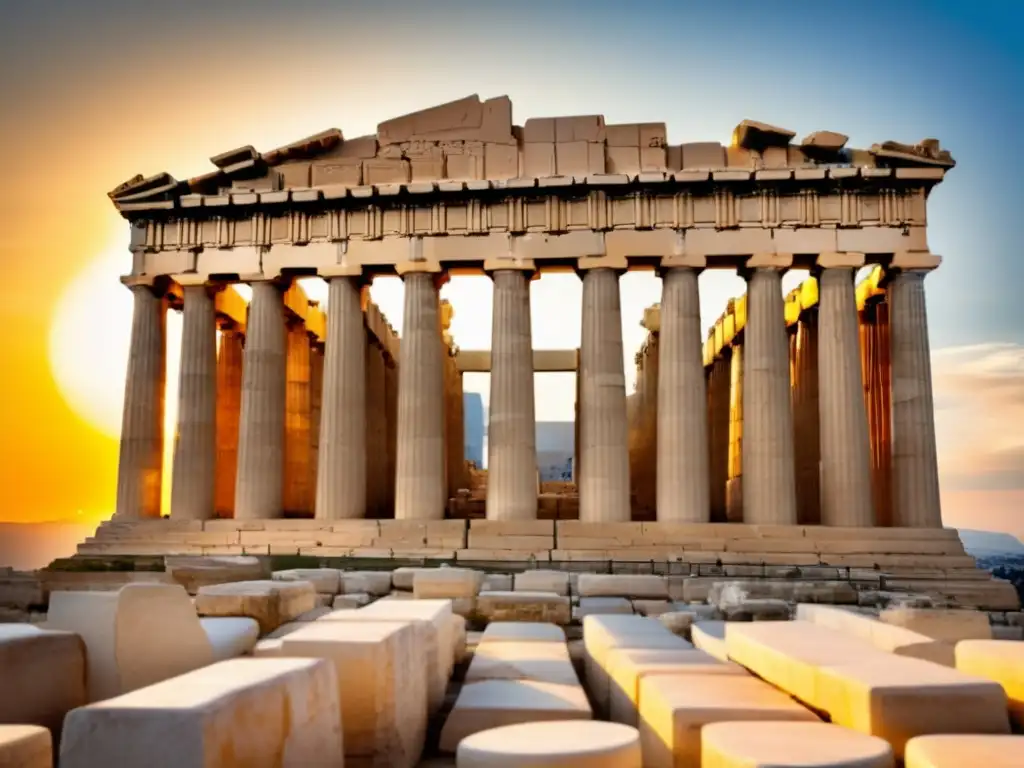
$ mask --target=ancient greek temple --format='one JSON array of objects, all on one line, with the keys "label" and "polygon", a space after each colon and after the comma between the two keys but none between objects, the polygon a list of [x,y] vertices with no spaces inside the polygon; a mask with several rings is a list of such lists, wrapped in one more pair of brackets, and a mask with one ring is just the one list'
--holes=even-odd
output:
[{"label": "ancient greek temple", "polygon": [[[537,479],[533,378],[535,371],[577,371],[576,506],[556,513],[587,523],[631,522],[941,528],[924,277],[941,263],[926,238],[926,199],[954,162],[935,140],[851,150],[844,135],[820,130],[796,143],[795,132],[748,120],[736,127],[730,143],[667,144],[665,124],[608,125],[600,115],[531,119],[514,126],[510,99],[471,97],[381,123],[375,135],[347,139],[335,128],[266,153],[247,146],[215,156],[211,173],[182,182],[166,173],[127,180],[109,195],[131,227],[132,270],[123,280],[135,297],[120,454],[116,521],[159,518],[162,484],[171,482],[171,519],[256,521],[295,516],[327,521],[367,518],[432,521],[463,515],[469,469],[463,460],[462,377],[465,371],[490,371],[489,456],[483,514],[493,521],[529,521],[545,516]],[[534,351],[531,336],[529,281],[545,271],[574,269],[583,283],[580,350]],[[494,313],[491,351],[460,352],[447,331],[452,309],[438,295],[450,274],[482,274],[492,277]],[[662,280],[662,300],[643,317],[649,335],[637,358],[637,392],[625,390],[619,276],[634,269],[655,270]],[[162,478],[166,314],[170,309],[183,311],[179,411],[171,479]],[[737,270],[748,286],[706,334],[700,323],[698,276],[705,269]],[[397,274],[404,281],[404,318],[398,334],[368,299],[371,280]],[[330,284],[326,309],[309,300],[296,280],[318,277]],[[808,280],[784,297],[781,276],[790,269],[809,270]],[[251,286],[248,305],[232,284]]]}]

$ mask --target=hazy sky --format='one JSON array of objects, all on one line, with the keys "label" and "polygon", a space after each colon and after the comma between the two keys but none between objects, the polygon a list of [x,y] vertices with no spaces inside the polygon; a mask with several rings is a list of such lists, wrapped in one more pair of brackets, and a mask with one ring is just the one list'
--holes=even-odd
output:
[{"label": "hazy sky", "polygon": [[[116,446],[131,300],[116,278],[130,268],[125,226],[104,193],[132,175],[169,171],[180,179],[209,170],[209,156],[246,143],[265,150],[332,126],[352,137],[372,132],[381,120],[473,93],[511,96],[517,124],[529,117],[602,113],[609,122],[666,121],[670,142],[728,139],[734,124],[747,117],[789,127],[800,135],[823,128],[847,133],[852,146],[937,137],[959,162],[929,202],[931,249],[945,258],[941,269],[927,279],[945,517],[950,524],[1024,531],[1024,319],[1018,294],[1024,284],[1016,158],[1024,110],[1024,11],[1014,2],[724,2],[699,4],[684,2],[395,2],[147,2],[120,0],[18,3],[0,0],[0,139],[5,150],[0,195],[0,360],[0,519],[47,519],[110,514],[115,486]],[[535,347],[576,347],[579,342],[580,283],[569,275],[546,277],[533,286]],[[490,346],[490,293],[486,278],[461,278],[443,290],[455,306],[454,337],[464,349]],[[641,310],[659,298],[660,283],[650,274],[631,274],[622,280],[624,335],[629,361],[642,339]],[[538,376],[538,419],[572,418],[572,377]],[[710,324],[743,283],[729,273],[702,275],[702,315]],[[393,278],[375,283],[372,294],[393,322],[401,323],[401,285]],[[467,388],[486,392],[486,377],[468,377]],[[172,351],[179,323],[170,321]],[[787,275],[787,288],[804,276]]]}]

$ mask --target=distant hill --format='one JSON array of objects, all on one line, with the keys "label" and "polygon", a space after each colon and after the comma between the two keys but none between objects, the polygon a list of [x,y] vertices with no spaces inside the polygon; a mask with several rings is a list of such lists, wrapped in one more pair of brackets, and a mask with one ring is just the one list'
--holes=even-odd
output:
[{"label": "distant hill", "polygon": [[97,526],[93,524],[61,523],[0,523],[0,567],[6,566],[21,570],[30,570],[44,567],[57,558],[74,555],[78,543],[92,535]]},{"label": "distant hill", "polygon": [[958,529],[959,536],[967,553],[975,557],[982,557],[996,555],[1024,555],[1024,543],[1013,535],[1005,533],[973,530],[967,529]]}]

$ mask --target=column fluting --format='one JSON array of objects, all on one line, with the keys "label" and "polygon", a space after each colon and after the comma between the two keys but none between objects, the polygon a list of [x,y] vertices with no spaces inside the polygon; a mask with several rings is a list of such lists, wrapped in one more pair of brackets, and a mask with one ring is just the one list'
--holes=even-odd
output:
[{"label": "column fluting", "polygon": [[217,363],[216,429],[217,433],[216,477],[216,496],[215,507],[217,516],[229,518],[234,516],[242,383],[243,374],[244,336],[238,329],[228,328],[221,331]]}]

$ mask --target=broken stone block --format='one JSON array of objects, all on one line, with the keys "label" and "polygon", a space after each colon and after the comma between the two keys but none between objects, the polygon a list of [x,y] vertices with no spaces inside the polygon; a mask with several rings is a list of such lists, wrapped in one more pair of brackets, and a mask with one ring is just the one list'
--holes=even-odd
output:
[{"label": "broken stone block", "polygon": [[331,660],[335,671],[335,681],[341,706],[338,722],[343,731],[343,741],[346,760],[361,761],[371,766],[414,768],[422,753],[426,733],[428,694],[426,650],[418,641],[421,636],[411,623],[398,621],[376,622],[318,621],[301,627],[282,638],[282,652],[285,656]]},{"label": "broken stone block", "polygon": [[514,583],[516,591],[552,592],[559,595],[569,595],[570,575],[563,571],[539,569],[523,571],[515,575]]},{"label": "broken stone block", "polygon": [[656,617],[673,610],[673,604],[668,600],[637,599],[632,601],[633,611],[643,616]]},{"label": "broken stone block", "polygon": [[413,593],[416,599],[442,599],[475,598],[480,592],[484,574],[476,570],[460,568],[437,568],[420,570],[414,574],[413,583]]},{"label": "broken stone block", "polygon": [[317,569],[294,569],[272,572],[272,580],[279,581],[308,581],[313,585],[317,593],[332,595],[338,594],[341,590],[340,574],[338,570],[329,568],[319,568]]},{"label": "broken stone block", "polygon": [[11,768],[53,768],[53,752],[50,733],[45,727],[30,725],[0,725],[0,766],[7,766]]},{"label": "broken stone block", "polygon": [[579,575],[577,586],[578,594],[582,597],[622,597],[636,599],[668,599],[667,583],[663,577],[654,575],[615,574],[615,575],[583,573]]},{"label": "broken stone block", "polygon": [[[486,574],[480,589],[483,591],[511,591],[513,587],[513,578],[512,574]],[[544,591],[553,591],[551,590],[541,590]]]},{"label": "broken stone block", "polygon": [[629,600],[623,597],[581,597],[576,611],[577,617],[581,622],[586,616],[605,615],[633,615],[632,605]]},{"label": "broken stone block", "polygon": [[555,143],[556,137],[555,118],[531,118],[526,121],[523,127],[523,141],[526,143]]},{"label": "broken stone block", "polygon": [[758,158],[758,153],[743,147],[731,145],[725,149],[727,168],[748,169],[752,170],[756,167]]},{"label": "broken stone block", "polygon": [[638,731],[619,724],[594,721],[576,721],[569,728],[562,722],[535,722],[501,727],[474,734],[460,742],[457,749],[457,765],[463,768],[483,768],[487,766],[525,766],[542,764],[567,768],[640,768],[642,763]]},{"label": "broken stone block", "polygon": [[726,621],[758,621],[787,620],[791,618],[792,610],[789,604],[781,600],[766,598],[745,600],[737,603],[733,603],[720,607]]},{"label": "broken stone block", "polygon": [[667,146],[667,135],[665,123],[644,123],[638,125],[639,133],[639,146],[642,148],[663,148]]},{"label": "broken stone block", "polygon": [[373,134],[344,140],[336,150],[330,154],[337,157],[363,160],[372,158],[376,156],[378,151],[378,143],[376,134]]},{"label": "broken stone block", "polygon": [[368,605],[372,599],[367,593],[352,593],[334,596],[331,608],[334,610],[347,609],[356,609]]},{"label": "broken stone block", "polygon": [[689,612],[675,610],[660,614],[657,618],[669,631],[678,636],[689,641],[690,639],[690,630],[693,623],[696,619],[696,614]]},{"label": "broken stone block", "polygon": [[466,683],[484,680],[506,679],[511,680],[529,680],[578,686],[579,681],[571,661],[565,642],[522,642],[514,640],[482,643],[476,649],[465,678]]},{"label": "broken stone block", "polygon": [[682,150],[681,145],[669,145],[666,149],[666,156],[667,172],[674,172],[683,169]]},{"label": "broken stone block", "polygon": [[965,640],[957,643],[955,649],[955,659],[956,669],[966,674],[994,681],[1001,685],[1007,696],[1011,720],[1018,730],[1024,731],[1024,642],[1007,640]]},{"label": "broken stone block", "polygon": [[[291,626],[298,623],[314,621],[325,615],[329,614],[334,609],[329,605],[327,606],[319,606],[298,616],[291,622],[281,626],[284,627]],[[268,637],[281,630],[280,626],[278,629],[268,634]]]},{"label": "broken stone block", "polygon": [[677,650],[671,649],[652,650],[644,649],[612,649],[607,656],[606,670],[610,678],[609,716],[612,721],[634,726],[638,725],[638,706],[641,679],[649,675],[659,674],[690,675],[695,674],[704,675],[726,674],[747,676],[746,670],[731,662],[722,662],[703,652],[690,648]]},{"label": "broken stone block", "polygon": [[4,693],[0,698],[0,723],[35,725],[48,729],[53,735],[55,743],[59,743],[62,724],[67,713],[87,702],[85,646],[81,638],[70,632],[42,629],[28,625],[13,624],[0,626],[0,676]]},{"label": "broken stone block", "polygon": [[726,622],[719,620],[704,620],[692,624],[690,630],[690,638],[694,646],[721,661],[728,661],[730,657],[726,645]]},{"label": "broken stone block", "polygon": [[783,147],[789,144],[796,134],[792,131],[752,120],[743,120],[734,130],[732,140],[734,146],[760,151],[767,147]]},{"label": "broken stone block", "polygon": [[166,572],[191,595],[195,595],[202,586],[242,581],[249,581],[263,579],[269,575],[269,568],[257,558],[249,556],[223,557],[168,556],[164,558]]},{"label": "broken stone block", "polygon": [[993,626],[991,629],[992,635],[992,639],[999,640],[1003,640],[1024,641],[1024,627],[1016,626]]},{"label": "broken stone block", "polygon": [[664,146],[656,147],[640,147],[640,170],[644,172],[664,172],[667,168],[667,161],[666,150]]},{"label": "broken stone block", "polygon": [[124,695],[75,709],[67,716],[58,759],[62,768],[92,768],[100,764],[125,768],[179,768],[184,765],[208,768],[223,765],[226,754],[238,765],[265,766],[272,755],[280,766],[341,765],[344,759],[337,677],[330,663],[320,659],[285,658],[259,658],[220,662]]},{"label": "broken stone block", "polygon": [[468,636],[466,619],[462,616],[453,613],[450,618],[454,665],[456,665],[462,662],[465,658],[467,651],[467,646]]},{"label": "broken stone block", "polygon": [[571,620],[571,609],[569,597],[547,592],[516,591],[508,592],[496,592],[481,592],[477,600],[476,612],[478,616],[487,621],[518,621],[551,623],[559,625],[568,625]]},{"label": "broken stone block", "polygon": [[432,138],[439,134],[445,136],[462,132],[469,134],[479,128],[483,119],[481,102],[478,95],[474,95],[398,117],[378,124],[377,129],[377,138],[383,144],[396,144],[410,141],[415,138]]},{"label": "broken stone block", "polygon": [[645,766],[701,765],[701,731],[703,726],[718,722],[738,723],[742,721],[793,721],[816,722],[817,718],[813,713],[773,687],[750,676],[730,675],[665,675],[647,675],[640,680],[639,697],[640,735]]},{"label": "broken stone block", "polygon": [[814,153],[833,154],[837,153],[844,148],[849,137],[840,133],[829,131],[817,131],[808,135],[801,140],[800,145],[807,153],[813,155]]},{"label": "broken stone block", "polygon": [[564,630],[555,624],[534,622],[506,622],[496,621],[488,624],[479,640],[480,644],[488,642],[566,642],[566,636]]},{"label": "broken stone block", "polygon": [[560,117],[555,118],[555,141],[559,143],[584,141],[589,142],[605,142],[605,125],[603,116],[599,115]]},{"label": "broken stone block", "polygon": [[522,148],[522,176],[526,178],[543,178],[557,175],[556,166],[555,143],[549,143],[533,142],[524,144]]},{"label": "broken stone block", "polygon": [[789,167],[789,152],[787,147],[766,147],[760,154],[758,167],[764,169],[783,169]]},{"label": "broken stone block", "polygon": [[1015,768],[1019,763],[1019,756],[1024,750],[1024,735],[983,735],[959,734],[937,734],[918,736],[907,742],[904,758],[904,768],[960,768],[964,766],[984,766],[988,768]]},{"label": "broken stone block", "polygon": [[473,734],[502,726],[528,722],[549,721],[592,720],[592,711],[581,686],[521,680],[488,680],[464,685],[442,729],[439,746],[442,752],[454,753],[460,742]]},{"label": "broken stone block", "polygon": [[687,170],[709,170],[726,168],[726,152],[724,147],[716,142],[695,142],[681,144],[682,162],[682,169]]},{"label": "broken stone block", "polygon": [[846,768],[892,768],[894,761],[892,747],[882,739],[826,723],[794,722],[744,722],[740,723],[714,723],[701,728],[701,753],[704,764],[732,768],[769,765],[834,766],[842,765]]},{"label": "broken stone block", "polygon": [[993,638],[987,613],[981,611],[966,609],[939,609],[898,607],[885,609],[879,615],[879,620],[887,624],[902,627],[938,640],[955,643],[961,640],[984,640]]},{"label": "broken stone block", "polygon": [[259,624],[262,635],[316,607],[316,592],[310,582],[256,581],[243,581],[234,583],[205,586],[200,588],[196,597],[196,611],[201,616],[219,617],[240,616],[254,618]]},{"label": "broken stone block", "polygon": [[640,147],[616,147],[608,146],[605,151],[606,163],[605,161],[606,172],[610,174],[616,174],[635,175],[641,171]]},{"label": "broken stone block", "polygon": [[484,163],[485,177],[489,180],[505,180],[517,178],[519,174],[519,148],[514,144],[499,144],[487,143],[484,149]]},{"label": "broken stone block", "polygon": [[[430,568],[423,568],[407,566],[403,566],[392,570],[390,582],[395,590],[412,591],[416,573],[420,571],[430,571],[435,570]],[[382,594],[387,594],[392,590],[390,589]]]}]

